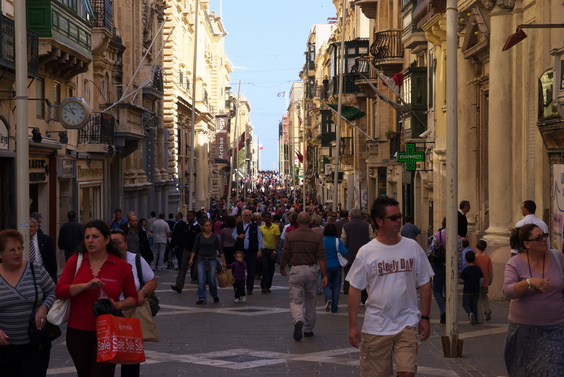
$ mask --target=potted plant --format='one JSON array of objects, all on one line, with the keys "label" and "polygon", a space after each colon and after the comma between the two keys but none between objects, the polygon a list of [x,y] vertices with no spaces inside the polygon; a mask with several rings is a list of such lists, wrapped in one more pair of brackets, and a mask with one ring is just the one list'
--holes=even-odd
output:
[{"label": "potted plant", "polygon": [[393,139],[397,137],[397,132],[391,129],[388,129],[385,134],[387,139]]}]

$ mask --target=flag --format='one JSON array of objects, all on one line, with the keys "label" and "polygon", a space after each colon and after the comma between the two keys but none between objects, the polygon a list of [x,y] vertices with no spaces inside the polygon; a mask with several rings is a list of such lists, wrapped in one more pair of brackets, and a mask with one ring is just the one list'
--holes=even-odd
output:
[{"label": "flag", "polygon": [[403,82],[404,75],[400,72],[391,77],[389,77],[378,71],[377,72],[378,76],[380,77],[384,84],[390,88],[398,97],[400,96],[400,92],[399,91],[401,86]]},{"label": "flag", "polygon": [[245,132],[243,132],[239,140],[238,144],[235,149],[235,153],[242,149],[244,147],[245,143]]},{"label": "flag", "polygon": [[301,126],[303,122],[300,115],[298,115],[299,126]]},{"label": "flag", "polygon": [[277,95],[277,97],[284,97],[286,96],[286,92],[284,90],[283,92],[279,92]]},{"label": "flag", "polygon": [[263,145],[259,145],[259,150],[263,150],[264,149]]},{"label": "flag", "polygon": [[[348,106],[342,105],[341,112],[342,117],[343,117],[349,121],[351,121],[359,119],[365,116],[367,114],[366,113],[359,109],[353,106]],[[330,104],[327,105],[330,107],[335,111],[338,111],[338,105]]]},{"label": "flag", "polygon": [[304,157],[303,156],[297,148],[295,148],[295,151],[298,159],[300,163],[304,163],[303,162]]}]

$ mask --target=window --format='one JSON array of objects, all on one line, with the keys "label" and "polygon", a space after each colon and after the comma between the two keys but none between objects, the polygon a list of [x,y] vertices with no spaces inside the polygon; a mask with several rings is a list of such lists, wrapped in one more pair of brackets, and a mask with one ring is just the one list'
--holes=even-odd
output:
[{"label": "window", "polygon": [[44,118],[45,116],[44,97],[45,99],[44,83],[44,79],[42,78],[38,78],[34,81],[36,81],[36,116],[39,118]]},{"label": "window", "polygon": [[54,105],[59,105],[61,101],[61,87],[60,83],[56,82],[54,82],[53,87],[53,97]]}]

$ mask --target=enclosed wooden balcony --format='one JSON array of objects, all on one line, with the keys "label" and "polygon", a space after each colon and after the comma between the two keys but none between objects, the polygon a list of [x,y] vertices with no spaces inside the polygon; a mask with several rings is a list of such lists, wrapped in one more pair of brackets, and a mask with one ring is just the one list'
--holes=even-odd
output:
[{"label": "enclosed wooden balcony", "polygon": [[404,48],[402,40],[402,30],[388,30],[375,33],[374,41],[370,47],[370,53],[373,57],[373,63],[378,66],[384,69],[390,68],[398,66],[398,72],[402,68],[404,53]]},{"label": "enclosed wooden balcony", "polygon": [[[0,67],[8,69],[13,72],[15,72],[15,28],[13,20],[3,15],[0,15]],[[39,39],[38,34],[33,31],[28,29],[27,32],[27,50],[28,72],[28,76],[33,77],[38,76],[38,49]]]}]

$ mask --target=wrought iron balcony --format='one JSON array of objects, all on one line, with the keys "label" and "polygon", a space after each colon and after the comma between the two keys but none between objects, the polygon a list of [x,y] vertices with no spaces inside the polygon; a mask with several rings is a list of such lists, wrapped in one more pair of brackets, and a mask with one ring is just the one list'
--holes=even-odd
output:
[{"label": "wrought iron balcony", "polygon": [[115,120],[113,116],[109,114],[98,114],[92,116],[90,120],[83,129],[79,130],[78,137],[78,144],[115,144]]},{"label": "wrought iron balcony", "polygon": [[[0,67],[4,67],[15,71],[15,34],[14,21],[4,15],[0,15]],[[27,49],[28,71],[28,76],[37,76],[39,67],[38,50],[39,39],[38,34],[28,29],[27,32]]]},{"label": "wrought iron balcony", "polygon": [[374,64],[378,65],[395,64],[401,64],[404,56],[404,47],[402,41],[402,30],[388,30],[386,31],[376,32],[374,41],[370,47],[370,53],[374,58]]},{"label": "wrought iron balcony", "polygon": [[112,30],[112,0],[91,0],[93,10],[96,15],[92,22],[92,27],[101,27],[107,29],[111,34]]},{"label": "wrought iron balcony", "polygon": [[[163,67],[159,65],[154,65],[150,68],[152,71],[152,79],[149,85],[148,85],[143,88],[143,92],[144,96],[148,96],[150,99],[155,100],[159,98],[162,98],[164,90],[163,79]],[[189,85],[189,82],[186,83]]]}]

